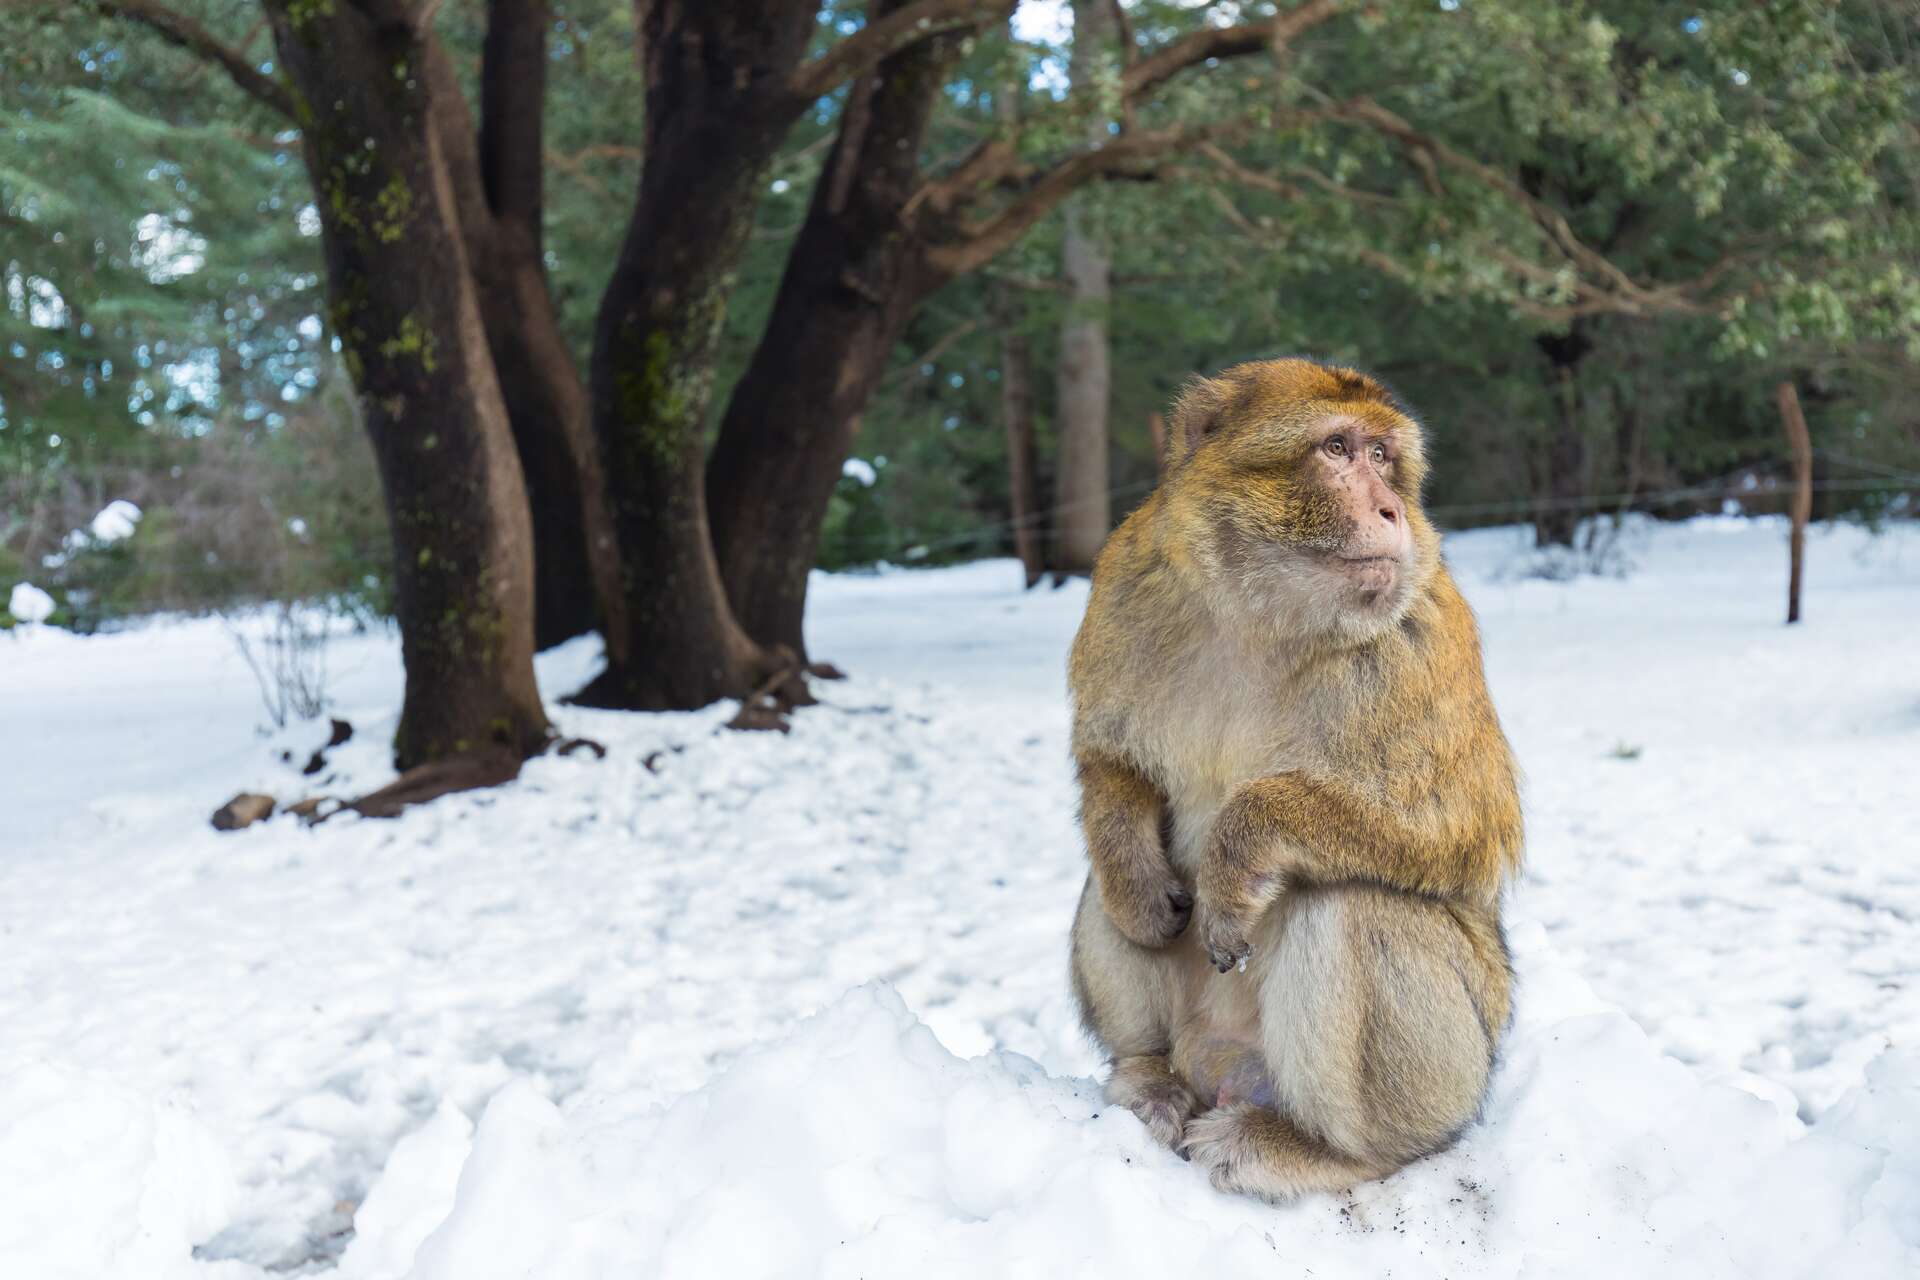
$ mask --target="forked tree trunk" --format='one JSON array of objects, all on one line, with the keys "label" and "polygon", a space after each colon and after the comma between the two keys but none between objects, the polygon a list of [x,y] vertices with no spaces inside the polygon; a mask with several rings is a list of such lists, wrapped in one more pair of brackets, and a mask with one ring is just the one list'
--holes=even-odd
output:
[{"label": "forked tree trunk", "polygon": [[535,647],[550,647],[599,626],[616,640],[621,637],[618,558],[586,389],[566,340],[548,286],[542,246],[546,43],[550,6],[537,0],[492,0],[481,69],[481,122],[477,136],[451,61],[435,40],[429,54],[443,149],[451,175],[483,322],[527,486],[535,549]]},{"label": "forked tree trunk", "polygon": [[480,309],[528,491],[536,562],[535,623],[536,648],[547,648],[601,626],[617,646],[625,636],[618,553],[586,390],[553,310],[544,267],[536,249],[502,247],[490,266],[475,273]]},{"label": "forked tree trunk", "polygon": [[851,85],[837,140],[817,184],[762,338],[728,405],[706,478],[716,545],[729,597],[741,622],[758,641],[804,653],[803,607],[825,512],[852,440],[852,430],[916,308],[945,279],[932,271],[900,216],[919,181],[918,152],[939,84],[963,45],[958,36],[940,36],[896,54]]},{"label": "forked tree trunk", "polygon": [[590,386],[593,422],[606,468],[612,514],[621,552],[625,614],[621,637],[609,642],[609,667],[579,698],[596,705],[642,709],[687,708],[750,692],[782,658],[750,637],[730,609],[710,536],[703,468],[705,427],[720,331],[732,282],[770,161],[792,119],[785,86],[812,33],[815,13],[807,6],[659,0],[642,8],[641,48],[646,81],[645,154],[636,209],[597,320]]},{"label": "forked tree trunk", "polygon": [[532,672],[533,553],[523,480],[474,296],[448,174],[439,152],[422,38],[401,23],[378,27],[352,5],[309,6],[274,0],[270,8],[280,60],[294,84],[305,155],[321,213],[331,317],[351,370],[382,477],[395,549],[395,596],[406,670],[405,701],[393,746],[397,767],[499,749],[524,756],[541,748],[550,734]]},{"label": "forked tree trunk", "polygon": [[[1102,237],[1090,227],[1083,207],[1068,204],[1062,254],[1068,292],[1057,366],[1058,455],[1056,469],[1052,567],[1063,572],[1089,573],[1111,527],[1109,438],[1110,356],[1107,314],[1111,298],[1111,255]],[[1076,0],[1070,74],[1076,91],[1088,92],[1101,63],[1114,55],[1114,8],[1112,0]],[[1089,141],[1096,143],[1108,136],[1103,117],[1092,122]]]}]

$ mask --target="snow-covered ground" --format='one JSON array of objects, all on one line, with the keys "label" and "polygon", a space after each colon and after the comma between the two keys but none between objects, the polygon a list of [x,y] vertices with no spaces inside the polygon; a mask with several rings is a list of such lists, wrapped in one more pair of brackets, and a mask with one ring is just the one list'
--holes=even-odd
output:
[{"label": "snow-covered ground", "polygon": [[[1784,528],[1712,519],[1634,532],[1628,577],[1556,583],[1518,576],[1524,535],[1501,529],[1450,538],[1448,554],[1481,618],[1496,699],[1527,775],[1530,869],[1510,900],[1520,1007],[1484,1120],[1459,1147],[1382,1183],[1280,1209],[1221,1195],[1098,1097],[1098,1060],[1075,1027],[1065,977],[1065,933],[1083,872],[1066,763],[1063,662],[1085,587],[1022,594],[1009,564],[818,580],[813,647],[855,673],[781,735],[719,732],[728,711],[630,717],[555,706],[562,728],[606,742],[610,755],[536,760],[518,783],[376,822],[343,817],[311,831],[288,819],[220,836],[207,814],[243,787],[294,797],[320,725],[264,734],[255,683],[220,623],[189,620],[91,639],[29,627],[0,644],[0,1278],[250,1278],[291,1268],[367,1280],[391,1277],[1213,1275],[1902,1275],[1920,1264],[1920,529],[1814,531],[1804,625],[1783,627]],[[394,639],[377,633],[331,643],[332,710],[357,726],[318,788],[347,794],[379,783],[400,680]],[[551,696],[581,685],[598,661],[590,641],[540,659]]]}]

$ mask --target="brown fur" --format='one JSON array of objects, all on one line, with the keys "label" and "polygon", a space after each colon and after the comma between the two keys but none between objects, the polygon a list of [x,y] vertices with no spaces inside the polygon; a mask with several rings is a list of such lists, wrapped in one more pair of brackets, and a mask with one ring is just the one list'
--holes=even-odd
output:
[{"label": "brown fur", "polygon": [[1108,1096],[1135,1109],[1164,1140],[1172,1136],[1222,1186],[1278,1198],[1382,1175],[1451,1141],[1477,1110],[1509,1012],[1509,972],[1500,922],[1500,888],[1522,856],[1521,817],[1511,754],[1486,692],[1474,620],[1439,557],[1439,538],[1418,505],[1425,464],[1420,426],[1383,385],[1358,371],[1286,359],[1237,367],[1189,386],[1173,411],[1166,482],[1107,541],[1070,663],[1083,824],[1093,869],[1073,929],[1074,987],[1088,1026],[1116,1060]]}]

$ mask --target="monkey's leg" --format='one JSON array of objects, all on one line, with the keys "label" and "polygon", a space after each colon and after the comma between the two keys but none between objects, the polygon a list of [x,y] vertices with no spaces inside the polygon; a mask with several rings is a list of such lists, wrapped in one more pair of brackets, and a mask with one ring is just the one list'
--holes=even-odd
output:
[{"label": "monkey's leg", "polygon": [[1157,1139],[1171,1147],[1178,1141],[1186,1121],[1200,1108],[1192,1092],[1170,1067],[1167,1057],[1180,993],[1173,958],[1164,950],[1144,948],[1128,940],[1109,919],[1091,876],[1083,890],[1072,932],[1071,976],[1074,991],[1086,1030],[1107,1050],[1114,1064],[1106,1087],[1107,1100],[1134,1111]]},{"label": "monkey's leg", "polygon": [[1162,828],[1165,800],[1150,779],[1129,764],[1111,757],[1082,752],[1077,762],[1081,794],[1081,821],[1102,906],[1121,935],[1143,947],[1163,947],[1184,932],[1192,914],[1193,894],[1172,869]]},{"label": "monkey's leg", "polygon": [[1254,1195],[1273,1201],[1286,1201],[1306,1193],[1341,1190],[1381,1175],[1388,1170],[1342,1154],[1304,1132],[1288,1118],[1267,1107],[1243,1102],[1210,1110],[1188,1123],[1178,1149],[1207,1173],[1214,1186],[1222,1190]]},{"label": "monkey's leg", "polygon": [[1259,982],[1261,1042],[1276,1087],[1273,1111],[1243,1105],[1209,1113],[1189,1124],[1185,1149],[1221,1184],[1276,1199],[1380,1176],[1450,1144],[1476,1113],[1490,1074],[1498,1032],[1489,1013],[1506,1008],[1505,974],[1479,958],[1446,906],[1415,895],[1365,886],[1349,885],[1294,891],[1258,930],[1263,952],[1248,976]]},{"label": "monkey's leg", "polygon": [[1178,1148],[1189,1121],[1200,1111],[1200,1103],[1190,1088],[1173,1071],[1166,1056],[1157,1055],[1120,1058],[1114,1060],[1105,1091],[1107,1102],[1127,1108],[1140,1118],[1154,1138],[1169,1148]]}]

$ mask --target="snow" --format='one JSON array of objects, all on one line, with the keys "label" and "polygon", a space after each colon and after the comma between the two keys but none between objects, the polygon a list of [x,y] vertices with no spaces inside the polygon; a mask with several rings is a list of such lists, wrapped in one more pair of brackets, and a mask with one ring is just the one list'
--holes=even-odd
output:
[{"label": "snow", "polygon": [[[1283,1208],[1222,1196],[1098,1097],[1099,1058],[1078,1032],[1065,982],[1065,934],[1084,867],[1072,821],[1062,666],[1085,586],[1024,593],[1009,562],[816,579],[812,647],[855,673],[781,735],[720,732],[730,710],[634,717],[555,705],[561,727],[605,741],[610,756],[539,759],[509,788],[441,800],[388,823],[343,817],[311,831],[283,818],[232,836],[211,832],[206,815],[237,790],[349,793],[382,781],[400,674],[391,634],[340,632],[331,642],[332,709],[357,727],[316,780],[298,776],[325,723],[266,734],[253,680],[219,623],[182,620],[95,638],[39,627],[0,635],[0,946],[0,1276],[251,1277],[299,1266],[345,1277],[1145,1274],[1170,1267],[1295,1275],[1902,1275],[1920,1265],[1920,868],[1913,822],[1920,761],[1920,529],[1813,531],[1804,624],[1783,628],[1784,526],[1720,518],[1634,530],[1623,579],[1539,580],[1515,529],[1453,536],[1447,552],[1481,618],[1494,694],[1527,775],[1530,869],[1510,898],[1519,1009],[1483,1120],[1457,1147],[1381,1183]],[[597,668],[595,644],[582,640],[540,658],[543,686],[557,700]]]},{"label": "snow", "polygon": [[9,596],[8,611],[17,622],[31,624],[42,622],[52,614],[56,604],[50,594],[29,583],[21,582],[14,585]]},{"label": "snow", "polygon": [[141,509],[132,502],[122,499],[115,499],[98,512],[90,523],[89,530],[94,541],[104,543],[119,541],[132,536],[142,515]]}]

